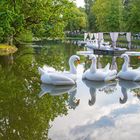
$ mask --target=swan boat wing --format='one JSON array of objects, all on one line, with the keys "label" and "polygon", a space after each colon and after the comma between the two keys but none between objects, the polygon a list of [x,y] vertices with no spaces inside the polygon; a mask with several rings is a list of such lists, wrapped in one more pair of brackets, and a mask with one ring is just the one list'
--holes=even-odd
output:
[{"label": "swan boat wing", "polygon": [[46,72],[56,72],[56,70],[52,67],[50,67],[46,65],[44,65],[43,68]]},{"label": "swan boat wing", "polygon": [[[140,81],[140,75],[138,75],[134,78],[134,81],[137,81],[135,82]],[[139,72],[139,74],[140,74],[140,73]]]},{"label": "swan boat wing", "polygon": [[108,71],[110,67],[110,63],[109,63],[101,70],[106,71]]},{"label": "swan boat wing", "polygon": [[136,81],[140,81],[140,71],[136,69],[129,69],[126,71],[121,71],[118,73],[118,77],[122,78],[120,79],[129,80]]},{"label": "swan boat wing", "polygon": [[41,80],[43,83],[57,85],[71,85],[75,84],[75,81],[67,76],[63,75],[65,74],[57,73],[46,73],[41,76]]}]

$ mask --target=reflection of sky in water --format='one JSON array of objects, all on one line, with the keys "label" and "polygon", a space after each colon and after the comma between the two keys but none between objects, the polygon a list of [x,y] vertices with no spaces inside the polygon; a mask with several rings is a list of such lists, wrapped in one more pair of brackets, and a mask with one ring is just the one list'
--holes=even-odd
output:
[{"label": "reflection of sky in water", "polygon": [[65,116],[57,117],[52,123],[52,127],[49,131],[49,137],[53,139],[54,140],[59,140],[57,139],[64,140],[94,140],[92,139],[106,140],[113,139],[118,140],[123,139],[132,140],[130,139],[138,140],[139,136],[140,136],[139,132],[140,126],[139,117],[140,119],[140,107],[138,98],[131,93],[130,89],[126,89],[127,95],[127,99],[125,103],[124,104],[120,104],[120,97],[123,98],[123,94],[121,92],[121,87],[116,81],[116,87],[114,87],[114,92],[112,93],[105,93],[104,90],[96,89],[96,94],[95,92],[96,100],[95,105],[89,106],[88,102],[91,98],[92,93],[91,95],[90,91],[95,91],[89,89],[91,88],[86,86],[81,79],[81,75],[83,72],[82,64],[78,68],[77,92],[75,96],[76,99],[80,99],[80,103],[79,104],[74,110],[70,109],[67,116]]}]

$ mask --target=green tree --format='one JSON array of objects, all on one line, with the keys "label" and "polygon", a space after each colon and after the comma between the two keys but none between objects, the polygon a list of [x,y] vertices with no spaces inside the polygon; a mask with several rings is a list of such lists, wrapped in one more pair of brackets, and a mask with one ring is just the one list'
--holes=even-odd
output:
[{"label": "green tree", "polygon": [[96,0],[95,4],[93,6],[93,11],[95,15],[96,19],[96,23],[97,25],[98,31],[102,31],[106,32],[111,31],[120,31],[120,24],[121,18],[120,14],[121,16],[122,1],[120,0],[115,0],[117,1],[111,0]]},{"label": "green tree", "polygon": [[79,30],[86,29],[87,23],[87,17],[83,9],[82,8],[78,8],[74,5],[70,8],[69,17],[68,15],[69,18],[68,23],[65,29],[66,30],[70,31]]},{"label": "green tree", "polygon": [[87,15],[88,24],[87,29],[90,31],[95,31],[96,30],[96,26],[95,21],[96,19],[93,11],[92,8],[95,2],[95,0],[84,0],[85,2],[85,11]]},{"label": "green tree", "polygon": [[84,0],[85,2],[85,11],[87,14],[87,16],[90,12],[91,11],[94,0]]},{"label": "green tree", "polygon": [[135,0],[135,1],[130,0],[126,2],[128,3],[126,4],[125,5],[124,14],[125,18],[124,18],[126,22],[126,30],[128,31],[135,32],[139,32],[140,30],[140,25],[139,27],[140,23],[140,2],[139,0]]},{"label": "green tree", "polygon": [[0,41],[2,42],[6,42],[12,45],[13,41],[18,42],[22,41],[22,38],[21,38],[23,34],[30,34],[34,36],[41,37],[51,37],[53,38],[58,37],[62,37],[62,33],[67,21],[67,16],[72,3],[73,2],[69,2],[69,0],[41,0],[11,0],[1,0],[0,3],[0,36],[1,34]]}]

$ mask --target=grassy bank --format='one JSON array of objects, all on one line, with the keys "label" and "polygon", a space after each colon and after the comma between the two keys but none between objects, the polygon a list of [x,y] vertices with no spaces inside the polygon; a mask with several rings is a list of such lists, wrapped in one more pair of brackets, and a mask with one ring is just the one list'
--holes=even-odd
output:
[{"label": "grassy bank", "polygon": [[17,50],[18,49],[14,46],[12,46],[4,44],[0,44],[0,55],[8,55],[16,52]]}]

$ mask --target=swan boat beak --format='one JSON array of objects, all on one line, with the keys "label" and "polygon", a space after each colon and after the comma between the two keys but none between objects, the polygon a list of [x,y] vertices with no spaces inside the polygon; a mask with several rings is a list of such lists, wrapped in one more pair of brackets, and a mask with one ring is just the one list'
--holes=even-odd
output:
[{"label": "swan boat beak", "polygon": [[77,59],[76,63],[77,61],[77,64],[80,64],[80,60]]}]

